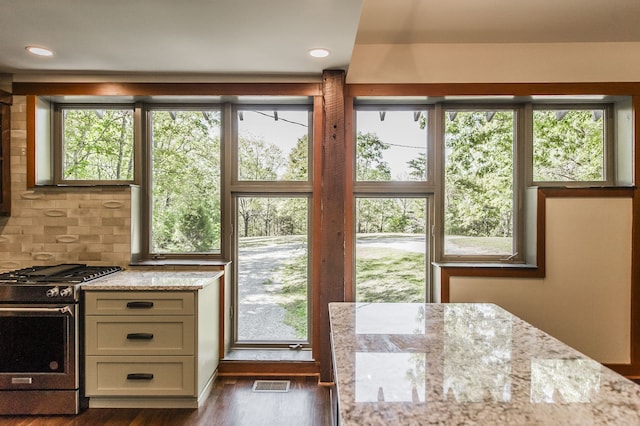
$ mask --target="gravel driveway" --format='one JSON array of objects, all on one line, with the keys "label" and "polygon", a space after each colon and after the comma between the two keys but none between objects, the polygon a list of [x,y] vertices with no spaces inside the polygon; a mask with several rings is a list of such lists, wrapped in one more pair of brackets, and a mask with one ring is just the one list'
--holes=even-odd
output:
[{"label": "gravel driveway", "polygon": [[284,324],[285,310],[278,303],[282,283],[275,282],[274,272],[286,261],[295,257],[305,254],[305,245],[299,242],[278,244],[250,247],[246,247],[239,250],[238,270],[239,293],[239,306],[238,339],[242,341],[285,341],[300,340],[297,336],[294,328]]},{"label": "gravel driveway", "polygon": [[[279,293],[284,284],[276,282],[275,272],[287,261],[306,253],[306,245],[299,241],[284,243],[277,239],[264,244],[248,243],[243,243],[239,250],[238,269],[238,312],[238,341],[292,341],[301,340],[297,336],[294,328],[284,324],[285,310],[278,303],[280,299]],[[359,238],[357,243],[359,247],[364,246],[392,248],[418,252],[425,252],[424,236],[401,236],[397,237],[389,236],[373,235],[366,238]]]}]

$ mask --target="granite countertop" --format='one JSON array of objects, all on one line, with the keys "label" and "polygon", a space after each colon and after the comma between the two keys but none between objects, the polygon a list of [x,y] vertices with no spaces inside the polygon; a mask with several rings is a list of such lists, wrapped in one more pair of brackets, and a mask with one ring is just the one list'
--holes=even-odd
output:
[{"label": "granite countertop", "polygon": [[188,291],[199,290],[210,284],[214,284],[225,273],[222,271],[166,271],[156,270],[134,271],[124,270],[94,280],[81,285],[81,289],[87,291],[92,291],[96,290],[104,291],[108,290],[117,291],[129,290],[136,291],[154,290],[175,291]]},{"label": "granite countertop", "polygon": [[523,425],[640,425],[640,386],[607,368],[499,307],[492,304],[379,304],[331,303],[329,307],[335,379],[341,425],[488,425],[518,424]]}]

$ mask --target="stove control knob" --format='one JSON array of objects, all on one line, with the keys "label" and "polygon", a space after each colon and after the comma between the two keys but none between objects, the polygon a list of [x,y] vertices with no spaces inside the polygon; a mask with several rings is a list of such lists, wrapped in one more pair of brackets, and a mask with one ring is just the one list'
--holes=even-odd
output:
[{"label": "stove control knob", "polygon": [[60,291],[60,295],[61,297],[65,297],[72,296],[73,294],[73,289],[72,287],[69,287],[65,288]]},{"label": "stove control knob", "polygon": [[56,287],[49,288],[46,293],[47,297],[55,297],[59,295],[59,289],[56,285]]}]

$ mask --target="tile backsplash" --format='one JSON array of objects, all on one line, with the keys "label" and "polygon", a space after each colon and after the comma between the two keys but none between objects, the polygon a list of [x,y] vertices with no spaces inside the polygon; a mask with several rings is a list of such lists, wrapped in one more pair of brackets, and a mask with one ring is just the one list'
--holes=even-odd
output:
[{"label": "tile backsplash", "polygon": [[12,209],[10,217],[0,217],[0,272],[35,265],[47,265],[61,263],[84,263],[96,265],[127,265],[131,257],[131,188],[127,186],[121,187],[46,187],[26,188],[27,172],[26,97],[14,96],[11,111],[11,171]]}]

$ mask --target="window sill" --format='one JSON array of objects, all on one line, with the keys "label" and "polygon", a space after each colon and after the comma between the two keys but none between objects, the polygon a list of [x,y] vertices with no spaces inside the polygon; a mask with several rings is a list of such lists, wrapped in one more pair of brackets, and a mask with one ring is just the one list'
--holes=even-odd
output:
[{"label": "window sill", "polygon": [[299,350],[293,351],[289,349],[233,349],[222,359],[225,361],[250,361],[254,362],[261,361],[285,361],[306,362],[310,362],[314,361],[310,350]]},{"label": "window sill", "polygon": [[110,189],[117,190],[124,189],[138,185],[129,183],[119,184],[98,184],[94,183],[90,184],[49,184],[39,183],[32,186],[27,187],[28,190],[55,190],[66,191],[76,189],[82,190],[85,189],[96,189],[96,188],[108,190]]},{"label": "window sill", "polygon": [[224,267],[230,264],[231,261],[220,259],[156,259],[152,260],[143,260],[132,262],[128,265],[134,267],[161,267],[165,266],[169,267],[176,266],[203,267]]},{"label": "window sill", "polygon": [[535,264],[521,263],[491,263],[483,262],[485,263],[477,262],[433,262],[432,265],[437,267],[444,268],[449,268],[490,269],[536,269],[539,267]]}]

